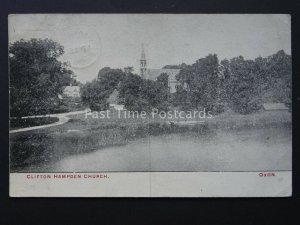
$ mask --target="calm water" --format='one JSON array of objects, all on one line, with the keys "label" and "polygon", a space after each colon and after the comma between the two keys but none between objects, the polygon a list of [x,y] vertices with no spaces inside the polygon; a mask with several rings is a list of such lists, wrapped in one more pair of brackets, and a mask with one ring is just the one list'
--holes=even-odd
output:
[{"label": "calm water", "polygon": [[89,153],[67,157],[56,163],[49,166],[44,167],[43,170],[49,172],[85,172],[116,171],[251,171],[274,170],[291,170],[292,146],[292,134],[290,128],[266,128],[262,129],[253,129],[229,131],[219,131],[215,133],[207,135],[189,134],[176,134],[161,136],[153,136],[133,141],[125,146],[110,147]]}]

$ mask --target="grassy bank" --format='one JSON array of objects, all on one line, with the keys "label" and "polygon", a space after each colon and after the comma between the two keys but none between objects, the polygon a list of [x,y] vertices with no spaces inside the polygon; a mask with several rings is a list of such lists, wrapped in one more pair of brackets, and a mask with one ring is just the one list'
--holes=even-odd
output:
[{"label": "grassy bank", "polygon": [[85,118],[85,115],[76,115],[72,116],[68,123],[56,127],[12,134],[10,136],[10,164],[12,171],[18,171],[27,166],[58,160],[68,155],[84,153],[111,146],[119,145],[123,145],[132,140],[150,135],[158,135],[176,133],[185,133],[190,132],[202,135],[221,129],[237,129],[249,127],[291,126],[291,115],[287,112],[282,112],[278,113],[272,112],[264,112],[248,115],[233,114],[232,112],[228,112],[203,121],[205,123],[197,123],[200,119],[194,121],[195,123],[186,124],[187,120],[178,121],[159,118],[146,117],[146,119],[136,118],[124,119],[118,118],[116,114],[112,114],[110,119],[94,119],[90,117]]},{"label": "grassy bank", "polygon": [[92,151],[106,147],[126,144],[132,140],[150,135],[157,135],[175,133],[183,133],[189,131],[189,130],[200,133],[204,133],[208,132],[207,126],[193,126],[193,130],[189,127],[163,123],[137,123],[129,126],[119,125],[121,126],[114,125],[95,127],[83,130],[69,130],[66,132],[59,131],[51,132],[24,132],[11,135],[10,140],[10,166],[12,170],[17,170],[32,165],[51,161],[55,161],[69,155],[91,152]]}]

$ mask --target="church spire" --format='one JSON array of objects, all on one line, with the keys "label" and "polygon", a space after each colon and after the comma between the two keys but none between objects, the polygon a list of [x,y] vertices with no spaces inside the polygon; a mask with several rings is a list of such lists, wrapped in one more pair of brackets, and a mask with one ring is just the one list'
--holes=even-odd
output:
[{"label": "church spire", "polygon": [[140,63],[140,76],[143,78],[145,78],[146,66],[147,66],[145,54],[144,48],[144,44],[142,44],[142,49]]},{"label": "church spire", "polygon": [[144,48],[144,44],[142,44],[142,51],[141,56],[141,60],[146,60]]}]

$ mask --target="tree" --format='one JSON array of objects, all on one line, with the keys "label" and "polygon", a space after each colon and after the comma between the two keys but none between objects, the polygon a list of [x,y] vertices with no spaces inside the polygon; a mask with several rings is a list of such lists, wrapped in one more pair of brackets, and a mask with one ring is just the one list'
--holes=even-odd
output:
[{"label": "tree", "polygon": [[125,78],[120,84],[119,89],[119,95],[122,100],[121,104],[122,103],[125,106],[127,110],[138,111],[142,111],[143,109],[141,108],[146,108],[149,106],[145,106],[145,102],[143,102],[143,107],[142,104],[137,100],[140,99],[141,91],[141,84],[143,81],[141,77],[137,75],[132,74],[128,74]]},{"label": "tree", "polygon": [[229,60],[225,59],[218,63],[218,59],[216,55],[210,55],[204,58],[197,60],[194,64],[185,66],[181,68],[180,73],[175,77],[179,82],[176,92],[172,97],[173,104],[180,107],[184,110],[194,109],[202,106],[218,113],[223,111],[227,104],[235,111],[239,113],[246,114],[257,111],[264,102],[281,102],[291,107],[291,87],[292,75],[291,56],[287,54],[282,50],[266,58],[259,57],[254,60],[245,60],[242,56],[233,58]]},{"label": "tree", "polygon": [[99,81],[104,84],[108,86],[108,88],[112,88],[111,87],[115,88],[118,84],[124,78],[125,74],[121,69],[112,69],[109,67],[103,67],[98,73],[98,81]]},{"label": "tree", "polygon": [[93,82],[88,82],[84,85],[83,85],[81,93],[82,99],[82,100],[85,104],[89,106],[92,111],[100,111],[108,109],[109,105],[107,101],[109,97],[114,91],[114,90],[118,90],[119,87],[121,83],[125,78],[126,74],[122,70],[118,69],[113,69],[109,67],[103,67],[98,73],[97,79],[92,81]]},{"label": "tree", "polygon": [[[180,99],[178,103],[186,109],[196,109],[204,107],[209,110],[213,110],[218,98],[219,79],[218,72],[219,72],[218,68],[219,64],[218,59],[216,54],[212,55],[211,54],[206,57],[199,59],[194,64],[183,67],[180,71],[176,78],[179,82],[181,87],[177,88],[178,91],[177,96]],[[182,94],[184,96],[179,96]]]},{"label": "tree", "polygon": [[124,105],[127,110],[140,112],[143,111],[151,111],[153,107],[161,110],[166,110],[169,105],[169,94],[167,88],[160,83],[155,81],[143,79],[140,76],[132,74],[128,74],[125,78],[121,83],[119,87],[119,96],[122,100]]},{"label": "tree", "polygon": [[291,56],[286,54],[282,49],[276,53],[270,56],[265,58],[259,57],[255,59],[256,68],[257,72],[257,80],[260,84],[260,88],[262,101],[267,102],[265,101],[274,102],[282,102],[288,104],[286,105],[291,105],[292,68],[292,61]]},{"label": "tree", "polygon": [[257,111],[264,102],[281,102],[291,106],[291,87],[292,75],[291,56],[288,55],[282,50],[274,54],[265,58],[259,57],[254,60],[245,60],[242,56],[234,58],[229,61],[225,60],[221,62],[225,69],[224,71],[226,95],[232,109],[240,113],[246,114]]},{"label": "tree", "polygon": [[246,114],[254,112],[260,108],[260,94],[256,77],[257,72],[256,69],[255,64],[253,60],[246,60],[241,56],[239,56],[230,60],[230,81],[226,88],[227,88],[227,91],[230,105],[233,110],[242,114]]},{"label": "tree", "polygon": [[19,118],[23,116],[42,114],[48,113],[57,105],[58,99],[58,94],[62,94],[62,86],[71,79],[72,71],[68,69],[68,64],[58,60],[64,53],[64,49],[60,44],[49,39],[32,39],[28,41],[22,39],[9,45],[9,61],[10,69],[9,73],[10,77],[10,112],[11,116]]},{"label": "tree", "polygon": [[109,106],[107,102],[110,92],[109,90],[105,90],[99,81],[95,79],[94,81],[88,82],[82,86],[81,90],[81,94],[82,102],[87,105],[89,106],[92,111],[100,111],[107,110]]},{"label": "tree", "polygon": [[126,74],[120,69],[112,69],[109,67],[105,67],[99,71],[98,76],[98,80],[102,90],[105,91],[109,92],[110,95],[114,90],[118,88],[118,85],[122,82],[125,77]]},{"label": "tree", "polygon": [[157,82],[161,84],[162,86],[167,88],[168,86],[169,75],[166,73],[161,73],[157,78]]},{"label": "tree", "polygon": [[169,91],[167,87],[163,84],[159,82],[150,80],[144,80],[141,84],[141,98],[145,99],[148,103],[149,107],[149,110],[156,108],[159,110],[163,110],[164,111],[168,110],[169,106]]}]

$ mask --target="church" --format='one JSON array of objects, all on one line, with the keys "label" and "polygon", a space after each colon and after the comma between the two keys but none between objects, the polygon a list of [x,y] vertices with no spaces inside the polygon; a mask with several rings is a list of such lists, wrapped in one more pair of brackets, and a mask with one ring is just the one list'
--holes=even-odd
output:
[{"label": "church", "polygon": [[165,73],[168,75],[168,85],[170,92],[171,93],[177,92],[176,91],[176,86],[178,85],[178,81],[176,79],[176,75],[179,74],[180,70],[181,69],[153,69],[147,68],[147,63],[144,48],[143,44],[142,47],[142,49],[140,63],[140,76],[145,79],[155,80],[153,81],[155,81],[160,74]]}]

